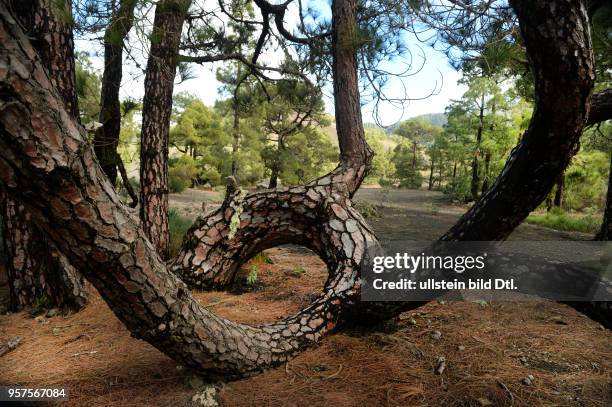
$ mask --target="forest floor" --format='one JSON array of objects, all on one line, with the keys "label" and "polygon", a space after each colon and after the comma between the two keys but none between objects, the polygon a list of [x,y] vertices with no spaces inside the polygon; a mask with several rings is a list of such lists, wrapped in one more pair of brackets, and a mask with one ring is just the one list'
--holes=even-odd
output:
[{"label": "forest floor", "polygon": [[[317,346],[302,353],[285,365],[250,378],[217,384],[219,402],[224,406],[527,406],[612,406],[612,334],[567,306],[551,302],[453,302],[437,301],[403,314],[383,331],[344,330],[327,337]],[[25,313],[0,316],[0,342],[19,335],[24,338],[23,343],[11,352],[0,357],[0,385],[17,385],[42,387],[67,386],[70,390],[69,406],[188,406],[192,397],[206,380],[192,374],[148,344],[133,338],[97,294],[93,293],[91,303],[78,314],[34,318]],[[220,315],[246,323],[270,322],[288,315],[309,303],[323,285],[327,274],[325,266],[314,254],[302,248],[290,246],[266,250],[271,264],[261,259],[250,261],[242,277],[255,265],[258,277],[254,288],[230,292],[195,293],[198,300]],[[443,233],[466,208],[450,204],[438,193],[419,191],[383,191],[365,188],[356,197],[375,206],[379,216],[369,219],[382,241],[402,239],[431,240]],[[216,193],[190,190],[183,194],[171,196],[171,205],[192,218],[200,212],[202,200],[217,202],[222,198]],[[532,225],[521,225],[511,238],[526,240],[585,240],[590,235],[556,231]],[[445,358],[445,370],[440,374],[435,373],[441,356]],[[530,375],[534,377],[529,385],[522,382]]]}]

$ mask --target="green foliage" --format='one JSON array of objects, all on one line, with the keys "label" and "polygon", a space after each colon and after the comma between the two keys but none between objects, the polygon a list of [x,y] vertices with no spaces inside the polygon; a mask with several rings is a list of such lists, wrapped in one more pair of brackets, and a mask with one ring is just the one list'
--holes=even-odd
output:
[{"label": "green foliage", "polygon": [[234,212],[231,218],[230,223],[230,229],[228,235],[228,240],[233,239],[240,226],[240,217],[243,211],[243,205],[242,201],[246,195],[246,191],[241,189],[232,204],[232,208],[234,208]]},{"label": "green foliage", "polygon": [[259,262],[267,264],[273,264],[273,260],[263,251],[258,253],[253,257],[253,260]]},{"label": "green foliage", "polygon": [[251,266],[250,270],[246,278],[246,283],[250,286],[254,286],[256,283],[258,279],[258,270],[257,266],[253,265],[254,266]]},{"label": "green foliage", "polygon": [[568,210],[593,211],[602,210],[605,204],[608,177],[609,175],[609,153],[595,150],[591,151],[586,151],[582,150],[573,159],[565,174],[565,185],[563,207]]},{"label": "green foliage", "polygon": [[[175,124],[170,131],[170,142],[178,151],[184,154],[184,161],[176,164],[180,167],[174,170],[175,185],[179,190],[182,184],[184,188],[196,182],[202,184],[209,183],[212,187],[221,184],[224,177],[229,175],[231,163],[226,147],[230,141],[226,131],[224,131],[222,119],[215,111],[204,105],[202,101],[191,95],[184,93],[175,96],[174,111]],[[172,164],[171,166],[171,179],[172,177]]]},{"label": "green foliage", "polygon": [[392,161],[396,169],[396,175],[399,180],[399,184],[400,188],[409,188],[413,189],[420,188],[423,182],[423,178],[419,170],[419,165],[418,156],[415,156],[414,146],[409,146],[404,143],[400,143],[395,147],[392,158]]},{"label": "green foliage", "polygon": [[435,126],[421,117],[410,119],[401,123],[399,127],[396,131],[397,134],[413,143],[420,144],[431,142],[440,131],[440,127]]},{"label": "green foliage", "polygon": [[183,156],[177,159],[169,159],[169,188],[171,193],[180,193],[190,186],[192,182],[196,177],[198,173],[197,165],[194,159],[188,156]]},{"label": "green foliage", "polygon": [[171,258],[177,255],[179,251],[182,244],[183,239],[186,233],[193,223],[192,220],[186,217],[182,216],[176,208],[171,208],[169,212],[169,233],[170,237],[169,248],[169,254]]},{"label": "green foliage", "polygon": [[81,118],[81,123],[86,124],[92,122],[97,122],[99,118],[100,107],[101,77],[98,72],[94,69],[88,55],[84,52],[80,52],[75,54],[75,72],[76,80],[75,85]]},{"label": "green foliage", "polygon": [[291,275],[296,277],[300,277],[307,271],[301,266],[296,266],[291,269],[290,272]]},{"label": "green foliage", "polygon": [[543,214],[530,214],[526,220],[527,223],[535,224],[558,230],[567,231],[576,231],[588,233],[594,233],[598,231],[600,227],[601,221],[600,217],[596,217],[591,215],[570,215],[557,208],[553,208],[550,212]]},{"label": "green foliage", "polygon": [[353,200],[353,207],[366,219],[375,219],[380,218],[380,214],[376,206],[366,201],[362,200]]},{"label": "green foliage", "polygon": [[50,298],[45,294],[40,294],[39,296],[35,297],[31,308],[29,312],[32,316],[36,316],[41,314],[45,312],[52,307],[52,302]]},{"label": "green foliage", "polygon": [[378,128],[366,128],[365,133],[367,142],[375,154],[372,163],[372,167],[370,173],[364,183],[377,183],[382,186],[391,186],[396,182],[395,171],[396,173],[395,165],[391,159],[393,154],[392,150],[396,143],[392,138],[386,135],[382,129]]}]

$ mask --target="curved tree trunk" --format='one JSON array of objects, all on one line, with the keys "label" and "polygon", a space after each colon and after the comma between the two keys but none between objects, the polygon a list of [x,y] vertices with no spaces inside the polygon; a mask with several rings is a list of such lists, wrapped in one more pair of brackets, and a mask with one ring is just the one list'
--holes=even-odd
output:
[{"label": "curved tree trunk", "polygon": [[[50,84],[35,60],[29,43],[4,9],[0,18],[0,53],[6,69],[0,70],[4,101],[0,110],[0,177],[12,195],[22,200],[35,196],[36,200],[28,200],[34,220],[86,275],[134,336],[145,339],[183,364],[212,374],[241,375],[281,363],[304,347],[315,342],[338,323],[342,310],[359,300],[360,286],[358,267],[366,244],[375,239],[355,210],[351,208],[349,199],[363,179],[371,158],[364,138],[360,120],[350,119],[354,133],[339,132],[345,150],[343,162],[333,173],[317,182],[306,206],[318,205],[326,213],[311,214],[327,221],[319,225],[322,240],[330,254],[327,260],[331,270],[324,292],[311,306],[286,320],[257,327],[235,323],[215,316],[193,299],[184,283],[169,272],[135,220],[121,203],[111,185],[100,169],[81,129],[64,113]],[[354,113],[360,109],[353,48],[348,49],[353,63],[339,65],[337,73],[349,68],[350,90],[343,90],[340,97],[352,96],[349,105]],[[341,31],[348,22],[354,28],[355,2],[339,0],[333,6],[342,18],[334,20],[335,31]],[[293,200],[292,191],[303,201],[300,187],[286,192],[281,205],[286,206]],[[345,54],[352,41],[344,41],[335,54]],[[225,209],[230,220],[240,209],[230,205]],[[32,72],[21,69],[24,63],[32,64]]]},{"label": "curved tree trunk", "polygon": [[[11,310],[18,311],[32,306],[59,307],[78,310],[86,304],[87,294],[83,277],[73,268],[68,260],[52,243],[47,241],[39,229],[29,221],[31,217],[24,205],[15,201],[4,191],[0,191],[2,220],[3,224],[4,251],[9,281],[9,305]],[[59,93],[69,114],[78,121],[79,115],[75,87],[75,77],[72,29],[67,19],[70,15],[70,1],[54,3],[48,0],[28,0],[26,1],[12,1],[11,5],[21,23],[28,33],[51,81]],[[62,5],[64,9],[56,9]]]},{"label": "curved tree trunk", "polygon": [[[86,275],[134,336],[144,339],[183,364],[211,374],[242,376],[284,362],[290,356],[318,340],[348,313],[358,314],[360,289],[359,266],[365,249],[376,244],[375,237],[349,202],[364,178],[372,155],[363,138],[355,57],[355,0],[334,0],[333,5],[334,83],[341,163],[332,173],[305,186],[267,191],[243,197],[244,193],[231,188],[218,220],[209,216],[207,228],[200,221],[190,232],[200,241],[189,255],[182,253],[182,264],[195,264],[204,273],[220,260],[207,256],[211,251],[230,258],[246,247],[245,242],[234,240],[241,236],[257,239],[260,233],[273,233],[281,240],[284,236],[311,233],[313,242],[321,243],[321,254],[331,270],[324,291],[309,307],[283,321],[255,327],[232,322],[216,316],[197,302],[178,278],[170,273],[134,218],[122,204],[99,167],[83,133],[63,110],[53,89],[36,61],[32,62],[34,54],[26,38],[0,4],[0,81],[3,102],[0,106],[0,178],[11,195],[28,203],[34,220]],[[539,44],[542,35],[550,41],[544,56],[555,67],[573,64],[564,58],[577,52],[587,68],[579,73],[590,76],[588,55],[583,54],[583,38],[589,48],[588,30],[568,35],[564,21],[583,22],[581,2],[571,2],[579,8],[567,7],[567,1],[556,1],[556,12],[525,1],[517,6],[523,29],[528,49]],[[590,91],[579,81],[563,87],[563,94],[579,108],[579,112],[560,116],[577,120],[586,115],[584,107]],[[267,202],[268,227],[263,230],[261,218],[246,216],[262,208],[255,203]],[[539,134],[547,113],[536,108],[534,133]],[[319,220],[303,227],[290,220],[281,222],[288,213],[290,218]],[[225,236],[206,254],[206,239],[217,239],[215,232]],[[532,15],[546,22],[545,29],[531,29]],[[580,40],[561,43],[564,53],[557,48],[556,35],[564,39],[575,38]],[[526,150],[519,149],[511,161],[519,163]],[[575,77],[567,76],[555,79],[565,84]],[[545,95],[560,85],[538,90]],[[492,201],[504,198],[500,193],[488,197]],[[548,120],[548,127],[561,122]],[[230,259],[225,268],[234,267]],[[534,63],[542,68],[542,59]],[[32,70],[22,69],[28,63]]]},{"label": "curved tree trunk", "polygon": [[593,87],[594,77],[588,17],[584,3],[580,0],[547,2],[510,1],[519,18],[521,30],[534,76],[536,93],[536,106],[529,127],[518,146],[514,148],[502,172],[488,191],[441,239],[446,240],[504,240],[524,218],[543,201],[575,153],[577,144],[587,117],[590,95]]},{"label": "curved tree trunk", "polygon": [[[136,0],[121,0],[117,10],[112,10],[112,15],[104,35],[104,71],[102,79],[99,122],[103,125],[95,133],[93,142],[96,155],[101,166],[113,185],[116,185],[118,162],[118,154],[117,149],[119,141],[121,126],[121,109],[119,94],[122,78],[123,50],[124,42],[133,24]],[[129,183],[127,179],[123,179],[125,185]]]},{"label": "curved tree trunk", "polygon": [[166,258],[168,254],[169,235],[168,222],[168,163],[169,129],[172,106],[172,96],[177,64],[178,49],[184,20],[191,2],[190,0],[161,0],[156,7],[151,40],[151,44],[144,83],[145,91],[143,101],[140,160],[140,217],[145,234],[155,246],[162,257]]}]

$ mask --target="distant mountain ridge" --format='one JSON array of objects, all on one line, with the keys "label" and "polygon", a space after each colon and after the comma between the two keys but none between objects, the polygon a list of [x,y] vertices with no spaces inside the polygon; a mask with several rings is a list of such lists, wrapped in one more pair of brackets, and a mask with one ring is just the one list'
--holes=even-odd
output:
[{"label": "distant mountain ridge", "polygon": [[429,114],[425,114],[414,117],[416,118],[420,118],[428,122],[433,125],[438,127],[442,127],[447,124],[447,115],[444,113],[427,113]]},{"label": "distant mountain ridge", "polygon": [[[429,113],[413,117],[406,120],[415,119],[421,119],[437,127],[443,127],[447,122],[447,117],[445,113]],[[393,134],[396,130],[399,127],[400,123],[395,123],[395,124],[385,127],[384,130],[387,134]],[[382,128],[374,123],[364,123],[364,128]]]}]

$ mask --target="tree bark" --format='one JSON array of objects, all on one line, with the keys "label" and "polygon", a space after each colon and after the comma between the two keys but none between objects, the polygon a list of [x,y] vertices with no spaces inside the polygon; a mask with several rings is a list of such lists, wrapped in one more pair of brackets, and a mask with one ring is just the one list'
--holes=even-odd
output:
[{"label": "tree bark", "polygon": [[[99,167],[83,132],[64,111],[37,61],[32,61],[32,47],[0,4],[0,54],[3,68],[0,72],[3,102],[0,106],[0,178],[12,196],[27,200],[34,220],[88,278],[135,337],[145,339],[181,363],[213,375],[244,375],[281,363],[304,347],[315,343],[340,320],[342,312],[359,300],[360,287],[359,268],[366,245],[377,241],[359,214],[352,208],[349,197],[362,181],[371,158],[364,139],[360,121],[355,122],[356,133],[344,133],[344,145],[349,145],[356,154],[347,154],[351,162],[344,162],[333,172],[309,185],[254,194],[256,199],[268,193],[280,198],[281,207],[267,206],[273,221],[265,227],[284,231],[284,236],[293,235],[291,224],[277,222],[294,201],[298,214],[315,225],[331,272],[324,291],[312,305],[283,321],[256,327],[235,323],[215,316],[193,298],[184,283],[170,273],[139,225],[118,198],[112,186]],[[228,237],[222,243],[232,248],[232,235],[247,234],[254,230],[245,224],[232,231],[232,220],[241,219],[247,209],[235,205],[236,199],[228,199],[217,232]],[[354,23],[356,2],[338,0],[333,8],[341,13],[340,21],[334,20],[334,29],[341,33],[347,23]],[[360,109],[355,69],[345,73],[346,64],[340,64],[337,73],[354,79],[351,90],[342,92],[354,98],[353,109]],[[203,265],[202,251],[196,248],[193,264]],[[261,225],[261,219],[253,217],[255,227]],[[346,51],[338,46],[335,57]],[[309,210],[300,214],[300,206]],[[22,69],[27,63],[32,69]]]},{"label": "tree bark", "polygon": [[81,309],[87,303],[87,295],[82,275],[74,268],[63,254],[59,252],[54,244],[45,237],[31,222],[31,216],[23,205],[7,197],[5,192],[0,189],[3,223],[3,251],[6,257],[6,263],[9,286],[9,307],[11,311],[19,311],[31,307],[44,309],[54,307],[75,310]]},{"label": "tree bark", "polygon": [[604,121],[608,120],[612,120],[612,88],[608,88],[600,92],[593,94],[591,100],[590,104],[590,108],[588,118],[586,125],[591,126]]},{"label": "tree bark", "polygon": [[332,30],[332,51],[333,57],[332,68],[336,125],[340,151],[340,166],[344,168],[352,168],[357,171],[356,176],[347,186],[351,197],[358,188],[364,178],[363,173],[370,165],[373,155],[371,150],[365,141],[358,88],[356,46],[356,40],[359,35],[357,31],[356,6],[354,0],[337,0],[332,2],[333,25]]},{"label": "tree bark", "polygon": [[588,18],[584,2],[577,0],[552,2],[516,0],[511,2],[519,18],[521,30],[534,76],[536,95],[536,105],[529,127],[518,146],[514,148],[502,172],[490,189],[441,239],[447,240],[504,240],[524,218],[543,201],[574,154],[588,114],[589,101],[594,82],[593,65]]},{"label": "tree bark", "polygon": [[[18,311],[32,306],[45,307],[58,307],[78,310],[86,304],[87,292],[83,278],[70,263],[31,221],[31,216],[23,204],[14,200],[4,191],[0,189],[4,252],[9,282],[9,306],[12,311]],[[48,0],[11,1],[11,7],[30,38],[52,84],[59,93],[68,113],[78,121],[79,117],[75,85],[75,72],[72,29],[67,18],[70,14],[70,2],[52,3]]]},{"label": "tree bark", "polygon": [[604,210],[604,214],[600,230],[595,239],[597,240],[608,241],[612,240],[612,155],[611,153],[610,161],[610,165],[608,185],[606,203]]},{"label": "tree bark", "polygon": [[33,45],[41,60],[51,81],[59,93],[66,107],[67,112],[80,123],[80,117],[76,90],[76,80],[74,50],[74,43],[71,16],[71,0],[9,0],[10,5],[32,41]]},{"label": "tree bark", "polygon": [[[371,306],[358,302],[360,291],[359,267],[365,249],[376,244],[376,239],[362,218],[352,207],[350,199],[365,176],[371,158],[360,122],[337,117],[338,122],[352,124],[353,133],[338,129],[349,151],[334,172],[307,185],[260,192],[246,196],[231,184],[222,209],[200,221],[189,232],[185,248],[194,236],[198,246],[173,264],[182,267],[193,264],[204,274],[222,261],[230,268],[258,244],[281,244],[285,236],[312,237],[312,246],[320,246],[330,274],[322,294],[312,305],[285,320],[256,327],[235,323],[216,316],[196,301],[182,282],[170,273],[139,225],[122,203],[99,167],[83,132],[63,110],[39,64],[32,60],[33,51],[27,39],[0,4],[0,82],[2,101],[0,108],[0,179],[11,195],[28,202],[34,220],[86,275],[134,336],[144,339],[181,363],[212,375],[240,376],[282,363],[305,347],[316,342],[348,314],[367,316],[358,312]],[[334,47],[334,78],[351,78],[348,89],[337,91],[336,98],[352,98],[354,103],[336,99],[336,114],[359,114],[360,107],[355,64],[338,61],[350,46],[354,62],[354,42],[338,41]],[[334,0],[332,30],[334,38],[341,39],[355,26],[356,0]],[[555,19],[543,19],[550,22],[549,30],[534,30],[534,36],[561,31],[556,25],[576,15],[559,0]],[[582,88],[565,87],[564,94],[582,93]],[[268,243],[270,235],[279,237],[275,242]],[[560,32],[563,38],[576,37]],[[531,7],[534,14],[542,9]],[[528,49],[534,42],[526,41]]]},{"label": "tree bark", "polygon": [[169,240],[168,217],[168,161],[169,131],[174,81],[176,73],[178,49],[184,20],[191,2],[190,0],[162,0],[157,4],[151,37],[151,44],[145,78],[145,94],[143,100],[143,118],[141,134],[140,173],[141,186],[140,193],[140,216],[145,233],[163,258],[167,257]]},{"label": "tree bark", "polygon": [[273,189],[277,187],[278,182],[279,168],[278,168],[280,164],[275,160],[275,161],[272,167],[271,172],[270,179],[268,185],[268,189]]},{"label": "tree bark", "polygon": [[[367,244],[376,245],[377,241],[362,217],[352,207],[350,199],[366,175],[371,162],[372,153],[366,143],[361,118],[354,41],[342,40],[333,49],[334,80],[342,81],[342,86],[336,85],[336,119],[338,124],[338,138],[349,151],[342,154],[339,166],[330,173],[305,185],[292,188],[278,188],[246,195],[230,184],[224,203],[220,209],[197,220],[185,239],[182,250],[172,262],[171,269],[193,288],[222,288],[231,283],[240,266],[259,251],[282,244],[291,243],[305,245],[320,255],[328,264],[331,274],[337,267],[337,258],[353,258],[354,264],[359,264]],[[354,27],[356,4],[354,0],[338,0],[334,2],[333,38],[348,38]],[[279,139],[279,149],[283,145]]]},{"label": "tree bark", "polygon": [[481,191],[482,194],[486,193],[489,187],[489,178],[490,168],[491,154],[488,150],[485,154],[484,168],[483,181]]},{"label": "tree bark", "polygon": [[431,158],[430,169],[430,173],[428,186],[428,190],[432,190],[433,189],[434,177],[434,173],[435,167],[433,158]]},{"label": "tree bark", "polygon": [[555,195],[553,201],[553,206],[560,208],[562,207],[563,203],[564,192],[565,180],[564,174],[561,174],[558,178],[558,179],[556,183],[556,188]]},{"label": "tree bark", "polygon": [[232,161],[231,172],[232,176],[237,177],[238,171],[238,167],[237,156],[239,147],[240,137],[240,123],[239,116],[238,107],[235,103],[233,109],[233,125],[232,130],[233,134],[232,147]]},{"label": "tree bark", "polygon": [[[133,24],[136,0],[121,0],[117,10],[112,10],[112,14],[104,36],[104,70],[101,88],[101,107],[99,120],[102,125],[94,134],[94,150],[102,168],[109,178],[112,184],[116,185],[118,162],[118,154],[117,150],[121,128],[121,107],[119,97],[122,76],[123,50],[124,42]],[[128,183],[128,180],[124,179],[124,183]]]},{"label": "tree bark", "polygon": [[472,164],[471,194],[473,200],[477,200],[478,196],[480,179],[479,172],[479,162],[478,160],[480,152],[480,147],[482,140],[482,135],[484,128],[484,90],[481,99],[479,113],[479,120],[476,137],[476,144],[473,157]]}]

